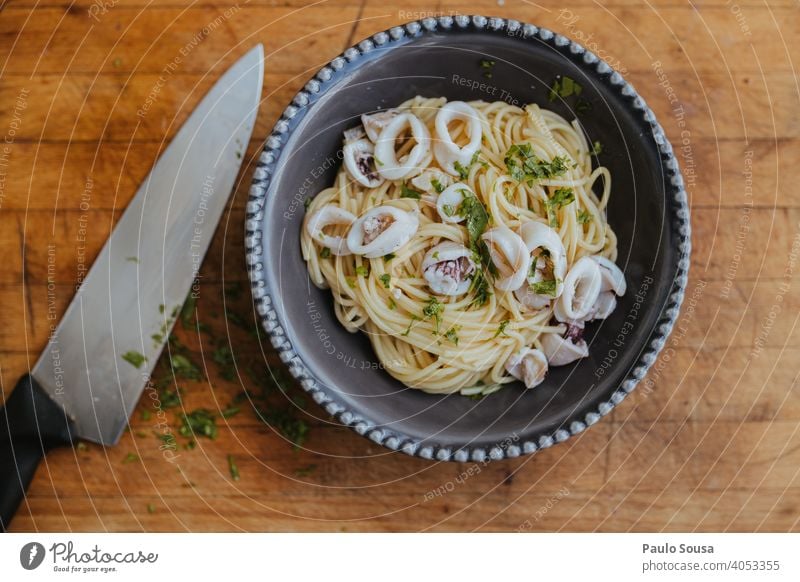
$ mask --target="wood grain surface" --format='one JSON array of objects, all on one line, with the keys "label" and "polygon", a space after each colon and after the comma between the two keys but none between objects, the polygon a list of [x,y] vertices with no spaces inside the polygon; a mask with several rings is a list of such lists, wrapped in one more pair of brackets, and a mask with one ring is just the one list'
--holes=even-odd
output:
[{"label": "wood grain surface", "polygon": [[[4,0],[0,6],[0,217],[0,383],[6,395],[44,347],[53,321],[64,312],[83,268],[88,267],[161,150],[219,74],[257,41],[268,53],[262,106],[240,179],[203,268],[196,317],[176,327],[180,349],[202,369],[203,380],[180,380],[182,405],[162,411],[171,430],[179,430],[181,413],[203,408],[218,412],[239,401],[240,413],[217,420],[217,438],[177,439],[178,451],[166,456],[156,435],[163,428],[154,399],[144,396],[119,447],[81,446],[49,455],[37,474],[25,503],[11,526],[14,531],[630,531],[800,531],[800,292],[795,274],[800,227],[800,81],[800,4],[795,0],[611,0],[487,0],[447,2],[371,0]],[[242,225],[253,160],[280,111],[316,69],[360,39],[392,25],[430,15],[459,13],[507,16],[542,25],[586,43],[621,68],[652,107],[678,151],[690,188],[694,251],[686,302],[672,339],[640,388],[603,422],[566,443],[514,461],[486,464],[432,463],[387,451],[341,426],[311,402],[299,402],[297,387],[271,388],[266,425],[240,396],[244,389],[260,395],[262,381],[281,365],[256,332],[243,261]],[[297,447],[286,436],[306,425],[308,437]],[[144,116],[136,115],[160,80],[161,88]]]}]

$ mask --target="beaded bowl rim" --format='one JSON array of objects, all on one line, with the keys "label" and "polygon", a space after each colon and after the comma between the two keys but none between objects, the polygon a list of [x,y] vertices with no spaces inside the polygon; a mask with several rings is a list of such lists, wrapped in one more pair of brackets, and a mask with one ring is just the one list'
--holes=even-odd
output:
[{"label": "beaded bowl rim", "polygon": [[[263,327],[284,364],[316,402],[341,423],[382,446],[429,460],[476,462],[513,458],[552,446],[582,432],[608,414],[632,392],[656,360],[677,320],[687,285],[691,250],[690,212],[683,177],[671,145],[652,111],[630,83],[602,59],[581,45],[549,30],[515,20],[477,15],[460,15],[423,18],[379,32],[349,48],[320,69],[292,99],[266,140],[255,169],[246,209],[245,229],[246,262],[254,303]],[[337,402],[306,366],[291,344],[275,309],[262,264],[261,224],[264,218],[262,209],[270,187],[270,177],[283,150],[283,145],[290,131],[290,120],[309,111],[313,95],[322,94],[337,83],[333,74],[377,48],[386,48],[408,37],[419,37],[429,33],[468,29],[483,32],[505,34],[524,41],[536,40],[577,57],[582,56],[580,67],[616,87],[632,109],[641,113],[642,118],[651,128],[652,136],[661,155],[661,165],[672,186],[665,195],[674,202],[670,223],[677,233],[677,267],[671,291],[645,346],[627,374],[608,400],[600,402],[595,409],[585,414],[583,421],[577,420],[550,433],[541,434],[520,443],[511,437],[490,446],[466,444],[460,447],[425,444],[398,431],[379,427],[366,416]]]}]

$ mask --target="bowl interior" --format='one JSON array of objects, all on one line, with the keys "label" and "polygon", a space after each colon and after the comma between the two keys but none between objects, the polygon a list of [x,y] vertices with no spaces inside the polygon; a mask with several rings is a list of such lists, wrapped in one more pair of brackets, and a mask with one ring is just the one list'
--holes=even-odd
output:
[{"label": "bowl interior", "polygon": [[[425,34],[375,49],[343,67],[290,123],[288,138],[275,165],[264,205],[263,240],[263,269],[274,306],[293,348],[334,399],[378,426],[428,444],[461,447],[468,445],[487,446],[507,440],[528,440],[581,420],[619,387],[653,332],[673,285],[677,265],[676,234],[670,220],[673,210],[670,189],[651,127],[620,89],[568,51],[549,42],[500,33],[468,30]],[[588,325],[589,357],[574,365],[551,369],[545,382],[533,391],[516,384],[478,401],[458,395],[434,396],[403,386],[382,369],[365,334],[346,333],[334,316],[331,294],[310,284],[299,248],[299,235],[304,215],[303,201],[331,184],[339,166],[342,131],[357,124],[361,113],[396,105],[416,95],[444,96],[451,100],[503,100],[520,105],[534,102],[573,120],[577,99],[549,101],[549,89],[557,75],[567,75],[582,85],[581,103],[589,103],[590,109],[577,116],[590,140],[602,142],[601,163],[610,169],[613,184],[607,219],[618,235],[619,263],[626,275],[628,291],[609,320]],[[481,67],[481,59],[496,61],[490,72]]]}]

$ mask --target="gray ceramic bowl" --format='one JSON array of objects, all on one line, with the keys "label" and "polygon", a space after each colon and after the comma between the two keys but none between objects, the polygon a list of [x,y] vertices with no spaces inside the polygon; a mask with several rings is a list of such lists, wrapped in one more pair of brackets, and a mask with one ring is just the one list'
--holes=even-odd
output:
[{"label": "gray ceramic bowl", "polygon": [[[650,109],[629,83],[591,52],[568,39],[532,25],[498,18],[460,16],[431,18],[375,34],[330,62],[295,96],[267,140],[256,170],[247,209],[246,237],[247,261],[257,310],[274,345],[289,368],[315,400],[345,425],[389,448],[430,459],[465,461],[514,457],[561,442],[598,421],[630,392],[655,360],[675,322],[686,285],[690,251],[689,211],[682,178],[671,147]],[[330,184],[337,170],[342,131],[356,124],[360,113],[395,105],[417,94],[464,100],[512,99],[521,104],[534,102],[572,118],[578,101],[574,97],[550,102],[547,93],[557,75],[569,76],[583,87],[579,108],[591,107],[578,117],[590,139],[602,141],[601,162],[610,169],[614,185],[607,218],[619,236],[619,263],[625,272],[629,289],[608,321],[589,327],[590,356],[574,365],[551,369],[545,383],[527,392],[515,384],[478,401],[458,395],[434,396],[406,388],[381,369],[365,334],[348,334],[336,321],[329,292],[317,289],[309,282],[298,243],[306,199]],[[480,60],[495,60],[490,79]]]}]

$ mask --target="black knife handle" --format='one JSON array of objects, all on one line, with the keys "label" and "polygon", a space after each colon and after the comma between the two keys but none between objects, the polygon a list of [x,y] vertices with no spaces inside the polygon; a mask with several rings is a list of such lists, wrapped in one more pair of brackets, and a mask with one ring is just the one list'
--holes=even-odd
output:
[{"label": "black knife handle", "polygon": [[6,531],[21,502],[39,464],[46,452],[54,447],[72,445],[72,424],[65,412],[29,374],[20,379],[11,395],[6,399],[5,406],[0,412],[0,531]]}]

